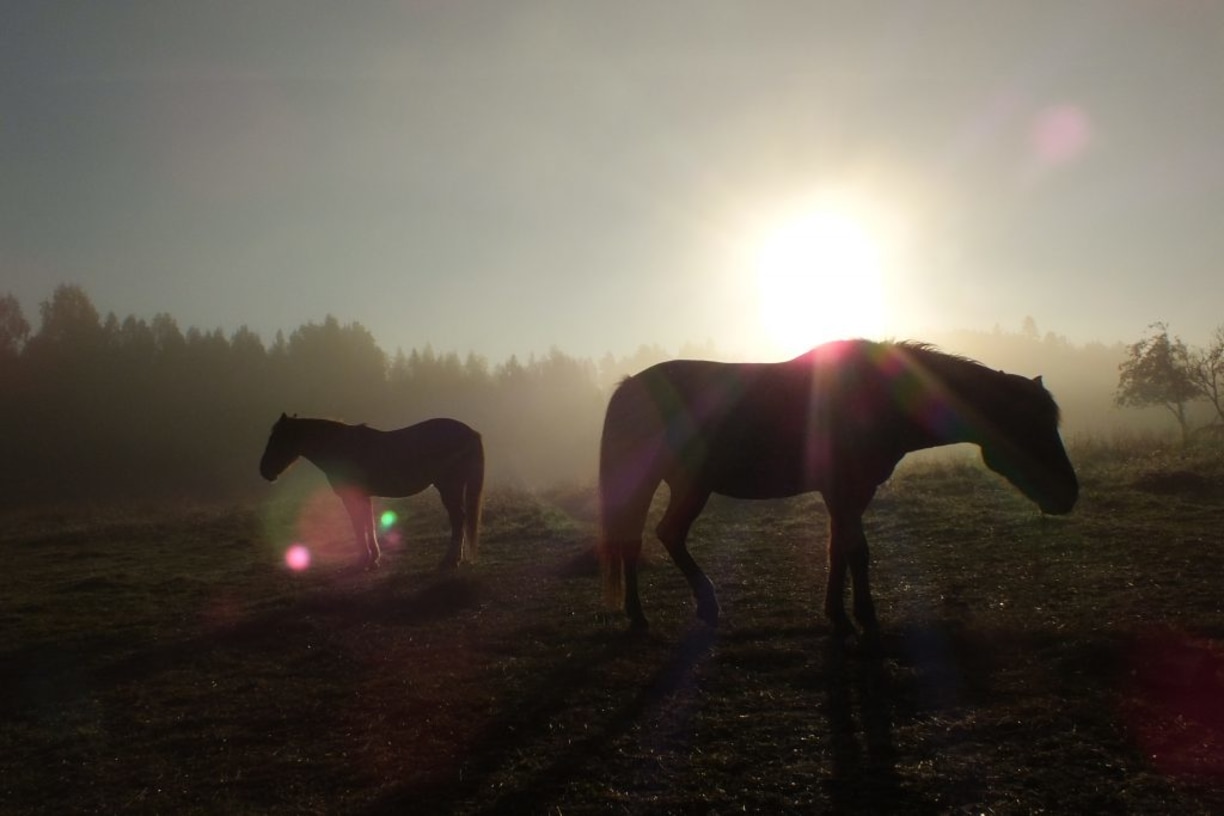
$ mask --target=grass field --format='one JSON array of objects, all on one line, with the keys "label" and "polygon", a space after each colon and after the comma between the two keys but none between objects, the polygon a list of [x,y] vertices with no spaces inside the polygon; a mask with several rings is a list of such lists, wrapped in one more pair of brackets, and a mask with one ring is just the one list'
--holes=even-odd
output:
[{"label": "grass field", "polygon": [[[882,489],[867,518],[884,653],[876,658],[846,653],[831,642],[820,609],[824,512],[816,497],[774,502],[714,501],[693,530],[692,549],[718,587],[724,618],[716,632],[696,623],[687,587],[654,541],[642,581],[651,634],[635,639],[601,605],[591,489],[490,493],[480,561],[453,574],[438,573],[447,527],[433,495],[385,504],[400,513],[380,572],[355,572],[340,504],[305,477],[234,507],[32,508],[5,513],[0,531],[6,577],[0,612],[0,813],[725,813],[729,812],[976,813],[1222,813],[1224,806],[1224,468],[1218,454],[1140,453],[1085,446],[1074,454],[1084,483],[1081,503],[1070,517],[1045,518],[1000,479],[964,461],[909,466]],[[284,550],[296,540],[311,548],[312,565],[296,573],[285,565]]]}]

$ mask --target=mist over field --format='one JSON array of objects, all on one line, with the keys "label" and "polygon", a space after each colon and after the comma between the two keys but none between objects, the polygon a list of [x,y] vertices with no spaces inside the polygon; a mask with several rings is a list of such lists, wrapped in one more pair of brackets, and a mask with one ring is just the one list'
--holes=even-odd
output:
[{"label": "mist over field", "polygon": [[1018,374],[1041,375],[1063,407],[1067,438],[1165,430],[1160,410],[1115,409],[1111,400],[1127,345],[1155,320],[1197,343],[1219,323],[1220,151],[1224,104],[1218,85],[1220,10],[1211,4],[1152,4],[1134,0],[1034,7],[960,2],[850,4],[701,2],[615,8],[528,0],[507,5],[268,2],[219,2],[184,9],[119,1],[82,14],[72,3],[25,3],[0,25],[0,295],[11,294],[1,346],[6,497],[257,491],[249,466],[281,411],[396,427],[442,413],[466,420],[486,434],[493,480],[528,485],[590,481],[602,406],[615,379],[665,357],[782,360],[835,337],[917,339]]},{"label": "mist over field", "polygon": [[[37,0],[0,8],[0,557],[0,813],[472,814],[529,813],[1224,813],[1224,276],[1224,3],[1137,0],[1025,3],[937,0],[616,3],[502,2]],[[674,477],[654,493],[596,488],[604,409],[622,379],[662,360],[784,361],[831,340],[912,340],[1044,383],[1061,407],[1063,454],[1040,392],[939,356],[968,375],[872,377],[846,403],[916,412],[892,438],[918,445],[970,427],[992,454],[959,444],[823,475],[830,494],[752,501],[700,494],[710,479]],[[799,459],[778,474],[719,451],[753,443],[784,460],[761,427],[800,428],[808,417],[774,410],[746,421],[649,427],[646,407],[613,426],[675,443],[684,464],[752,464],[732,495],[784,495]],[[265,463],[269,434],[282,415],[326,418],[388,430],[449,416],[480,432],[435,422],[427,440],[286,421]],[[434,491],[366,502],[362,489],[401,494],[421,483],[401,462],[429,446]],[[643,473],[636,440],[611,439],[618,488]],[[287,457],[319,440],[340,496],[305,458],[268,483]],[[725,400],[664,378],[654,385],[688,408]],[[962,376],[990,384],[957,412]],[[865,422],[849,422],[848,445],[866,452]],[[758,407],[803,381],[765,383]],[[623,609],[607,604],[620,563]],[[858,628],[835,614],[850,599]]]},{"label": "mist over field", "polygon": [[[39,323],[33,328],[15,298],[5,299],[7,333],[0,362],[5,398],[0,406],[5,462],[3,494],[8,502],[136,499],[155,496],[260,498],[268,492],[255,469],[272,424],[281,413],[327,417],[389,430],[441,415],[461,419],[485,435],[490,484],[529,487],[593,484],[604,405],[619,379],[671,356],[720,358],[716,345],[695,345],[673,350],[644,345],[634,356],[577,357],[558,347],[542,355],[493,361],[476,353],[434,349],[386,350],[360,322],[329,317],[267,340],[244,328],[232,333],[180,326],[173,316],[100,315],[84,289],[64,285],[38,307]],[[1112,404],[1124,345],[1075,345],[1051,331],[1041,335],[1031,320],[1017,331],[957,332],[918,338],[1000,369],[1043,378],[1064,411],[1063,435],[1074,448],[1077,441],[1141,434],[1170,435],[1174,426],[1165,411],[1121,409]],[[293,477],[319,478],[310,464],[301,463]]]},{"label": "mist over field", "polygon": [[[168,318],[68,322],[5,359],[4,441],[10,496],[29,503],[5,509],[0,541],[10,565],[0,601],[0,810],[5,812],[516,813],[564,812],[1219,813],[1224,805],[1224,613],[1219,602],[1224,479],[1218,447],[1072,446],[1082,492],[1072,514],[1047,517],[995,472],[959,461],[898,468],[865,517],[880,624],[879,653],[848,647],[819,612],[826,508],[814,495],[765,502],[712,498],[689,539],[722,604],[718,628],[695,622],[691,587],[649,535],[639,580],[652,628],[636,635],[601,601],[592,459],[607,389],[620,373],[652,358],[591,361],[562,354],[497,363],[422,350],[387,357],[360,325],[330,320],[301,327],[267,348],[251,333],[180,332]],[[479,561],[440,571],[448,516],[433,494],[380,502],[393,519],[380,530],[385,557],[379,570],[355,568],[350,519],[308,464],[271,488],[254,475],[265,435],[283,400],[317,411],[400,422],[433,412],[459,413],[484,429],[495,487],[486,492]],[[1064,377],[1088,375],[1096,353],[1023,332],[986,338]],[[1086,388],[1084,411],[1105,398]],[[80,291],[59,297],[84,308]]]}]

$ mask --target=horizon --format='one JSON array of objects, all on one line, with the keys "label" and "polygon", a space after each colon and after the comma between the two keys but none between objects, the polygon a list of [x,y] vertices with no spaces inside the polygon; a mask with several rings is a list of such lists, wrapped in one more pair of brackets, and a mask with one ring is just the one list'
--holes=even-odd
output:
[{"label": "horizon", "polygon": [[[740,356],[710,340],[684,340],[672,347],[657,342],[645,341],[619,349],[610,348],[592,351],[570,349],[558,343],[542,349],[512,350],[501,356],[476,348],[443,347],[427,338],[420,345],[409,347],[390,347],[360,319],[329,313],[312,318],[296,326],[266,331],[245,324],[228,326],[222,323],[204,325],[183,323],[172,313],[141,314],[102,308],[88,291],[82,288],[97,312],[100,324],[105,324],[111,314],[121,323],[129,317],[148,323],[159,314],[167,314],[185,336],[190,330],[206,334],[219,332],[229,341],[239,331],[244,329],[256,335],[265,349],[271,349],[280,333],[287,341],[294,332],[308,325],[321,325],[330,318],[342,326],[357,325],[370,332],[375,344],[386,356],[389,364],[399,354],[432,351],[438,358],[454,354],[463,360],[472,354],[495,366],[514,357],[523,360],[546,357],[555,351],[572,358],[597,362],[606,356],[623,360],[648,352],[659,352],[672,357],[694,352],[732,361],[767,360],[765,356]],[[1017,327],[1007,327],[996,324],[988,328],[958,327],[929,332],[923,337],[885,334],[877,336],[850,335],[829,338],[790,354],[767,358],[778,360],[790,359],[815,345],[841,339],[862,339],[879,342],[930,342],[942,351],[972,355],[972,351],[943,345],[949,340],[980,338],[1005,338],[1030,340],[1037,345],[1052,337],[1072,348],[1084,349],[1093,347],[1120,348],[1134,342],[1139,336],[1130,339],[1078,341],[1055,329],[1044,327],[1029,315]],[[24,317],[30,324],[30,337],[38,333],[42,305],[49,301],[56,288],[77,284],[57,284],[35,308],[17,298]],[[1179,335],[1174,326],[1170,327],[1170,334]],[[0,291],[0,296],[11,293]]]},{"label": "horizon", "polygon": [[1224,207],[1224,161],[1214,135],[1224,128],[1224,90],[1201,78],[1216,75],[1224,7],[1115,2],[1029,8],[945,0],[915,9],[902,1],[852,8],[830,3],[749,7],[727,2],[607,9],[536,1],[493,7],[273,2],[253,6],[229,1],[178,9],[122,0],[83,14],[72,4],[47,2],[12,10],[0,32],[0,103],[7,115],[0,137],[0,287],[34,310],[59,281],[82,286],[102,313],[171,314],[185,326],[232,331],[244,324],[266,339],[329,315],[363,324],[388,349],[434,346],[502,358],[564,348],[585,356],[710,344],[737,358],[779,359],[838,335],[925,339],[951,325],[974,331],[1020,326],[1026,317],[1076,343],[1128,342],[1158,320],[1185,338],[1206,337],[1217,325],[1224,237],[1213,216]]}]

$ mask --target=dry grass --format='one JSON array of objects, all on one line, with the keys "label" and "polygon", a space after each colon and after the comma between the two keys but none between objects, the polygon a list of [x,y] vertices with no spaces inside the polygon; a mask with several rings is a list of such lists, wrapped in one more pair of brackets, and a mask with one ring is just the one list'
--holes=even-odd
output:
[{"label": "dry grass", "polygon": [[[651,634],[636,639],[600,608],[589,489],[490,495],[481,562],[451,575],[436,573],[446,525],[433,497],[395,503],[409,546],[390,548],[383,571],[354,574],[338,503],[302,494],[257,507],[21,512],[6,517],[0,537],[8,577],[0,606],[0,812],[183,813],[625,813],[750,811],[947,813],[1224,812],[1224,541],[1224,468],[1209,453],[1188,458],[1157,452],[1135,457],[1087,456],[1082,503],[1069,518],[1043,518],[996,477],[958,461],[904,470],[882,490],[868,519],[884,648],[879,658],[848,654],[831,643],[819,610],[824,512],[815,498],[759,503],[714,501],[694,530],[693,549],[718,586],[725,620],[716,632],[694,623],[688,590],[656,544],[642,579]],[[315,565],[300,575],[282,566],[282,548],[297,537],[313,546]],[[1198,475],[1154,493],[1143,478],[1164,471]]]}]

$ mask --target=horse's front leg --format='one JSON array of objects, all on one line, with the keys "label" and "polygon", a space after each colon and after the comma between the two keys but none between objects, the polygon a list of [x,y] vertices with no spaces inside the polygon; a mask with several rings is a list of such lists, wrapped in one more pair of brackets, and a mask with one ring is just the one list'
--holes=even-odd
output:
[{"label": "horse's front leg", "polygon": [[853,526],[854,536],[847,556],[854,598],[853,605],[855,619],[867,634],[873,636],[877,635],[879,626],[870,589],[868,577],[870,558],[868,545],[862,525],[861,517],[857,517]]},{"label": "horse's front leg", "polygon": [[830,506],[828,577],[826,590],[825,611],[837,634],[844,637],[854,633],[845,611],[844,596],[847,570],[849,571],[853,590],[853,604],[855,618],[869,636],[874,637],[878,632],[878,624],[869,585],[869,551],[862,523],[862,511],[856,506],[847,507]]},{"label": "horse's front leg", "polygon": [[376,569],[379,565],[381,553],[375,531],[370,497],[357,491],[344,491],[341,496],[349,516],[355,536],[358,550],[366,569]]},{"label": "horse's front leg", "polygon": [[837,636],[843,638],[853,633],[853,627],[845,611],[844,600],[847,564],[843,543],[834,535],[831,521],[827,555],[827,572],[824,607],[825,614]]}]

